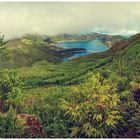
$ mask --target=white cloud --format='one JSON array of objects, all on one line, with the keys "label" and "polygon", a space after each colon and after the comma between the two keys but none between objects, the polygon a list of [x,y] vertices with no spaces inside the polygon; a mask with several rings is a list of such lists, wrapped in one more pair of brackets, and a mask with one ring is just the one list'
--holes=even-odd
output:
[{"label": "white cloud", "polygon": [[91,32],[96,33],[97,32],[98,33],[109,34],[114,35],[118,35],[129,36],[139,33],[139,31],[134,29],[130,30],[131,29],[127,29],[123,28],[125,29],[116,30],[116,31],[111,29],[107,29],[103,27],[99,28],[97,27],[93,29],[92,28]]},{"label": "white cloud", "polygon": [[122,35],[134,34],[140,31],[140,3],[87,3],[83,3],[0,3],[0,32],[3,32],[7,38],[11,38],[24,35],[24,34],[29,33],[49,34],[70,33],[81,33],[93,31],[91,32],[97,32],[115,34],[124,34]]},{"label": "white cloud", "polygon": [[114,35],[121,34],[119,35],[130,36],[134,34],[136,34],[140,31],[136,30],[131,30],[123,29],[115,33],[114,34]]}]

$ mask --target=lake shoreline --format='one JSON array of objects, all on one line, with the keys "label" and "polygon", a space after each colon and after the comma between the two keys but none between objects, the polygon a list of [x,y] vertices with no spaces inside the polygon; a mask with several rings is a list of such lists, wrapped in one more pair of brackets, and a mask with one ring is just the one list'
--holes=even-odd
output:
[{"label": "lake shoreline", "polygon": [[90,41],[94,41],[92,40],[64,40],[62,41],[57,41],[57,43],[58,43],[71,42],[81,42]]}]

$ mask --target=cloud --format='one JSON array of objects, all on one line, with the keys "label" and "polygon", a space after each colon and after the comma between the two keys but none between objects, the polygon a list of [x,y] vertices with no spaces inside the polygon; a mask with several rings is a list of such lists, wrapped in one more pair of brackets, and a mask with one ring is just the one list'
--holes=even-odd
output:
[{"label": "cloud", "polygon": [[135,34],[139,33],[139,31],[135,29],[130,30],[132,29],[125,29],[125,28],[117,30],[107,29],[103,27],[97,27],[95,28],[94,28],[90,31],[93,33],[100,33],[105,34],[118,35],[128,36],[128,37]]},{"label": "cloud", "polygon": [[140,3],[100,3],[71,3],[49,3],[0,3],[0,32],[3,32],[7,38],[12,38],[24,35],[25,34],[46,34],[44,35],[51,34],[49,35],[64,33],[80,33],[95,32],[115,34],[124,34],[122,35],[134,34],[140,32]]}]

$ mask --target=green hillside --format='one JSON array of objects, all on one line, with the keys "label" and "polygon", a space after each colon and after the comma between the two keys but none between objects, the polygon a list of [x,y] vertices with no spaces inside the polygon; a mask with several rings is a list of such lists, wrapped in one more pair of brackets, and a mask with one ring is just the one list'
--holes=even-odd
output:
[{"label": "green hillside", "polygon": [[[139,87],[140,79],[140,35],[138,34],[128,39],[115,44],[112,47],[109,51],[99,54],[94,54],[76,59],[72,61],[59,63],[52,63],[52,61],[48,61],[48,59],[58,59],[53,56],[55,55],[47,54],[47,55],[32,43],[32,41],[26,39],[22,40],[14,40],[8,47],[6,62],[1,59],[1,66],[13,67],[15,63],[20,67],[13,69],[1,69],[0,73],[1,77],[0,84],[0,88],[2,107],[0,115],[0,127],[3,131],[0,135],[2,137],[35,137],[64,138],[68,137],[77,138],[110,138],[120,138],[140,137],[140,109],[139,105],[140,101],[140,91]],[[20,123],[20,126],[15,123],[17,120],[15,116],[22,113],[29,114],[38,118],[41,123],[44,133],[39,132],[33,133],[27,132],[22,122],[18,120]],[[28,62],[24,61],[25,56],[29,56]],[[9,118],[4,114],[13,114]],[[30,64],[30,66],[26,65],[22,66],[24,64]],[[21,132],[16,135],[17,131]],[[6,127],[10,129],[2,129]],[[14,125],[14,128],[9,127]],[[4,120],[8,120],[5,123]],[[15,119],[16,121],[11,121]]]},{"label": "green hillside", "polygon": [[[57,56],[49,52],[48,49],[41,45],[44,43],[42,39],[41,38],[37,38],[36,40],[28,38],[22,38],[20,39],[15,39],[8,41],[8,42],[5,46],[6,50],[5,51],[1,57],[0,62],[1,60],[1,67],[20,67],[26,65],[26,66],[32,64],[37,61],[46,59],[46,60],[54,62],[59,60],[61,59]],[[45,48],[45,52],[44,50]]]},{"label": "green hillside", "polygon": [[[40,83],[40,85],[63,84],[75,84],[80,83],[85,76],[89,71],[98,72],[110,71],[121,76],[124,75],[124,76],[134,78],[139,80],[139,55],[140,49],[139,51],[140,38],[129,45],[123,50],[120,50],[119,54],[118,54],[114,56],[113,53],[106,57],[105,58],[95,57],[94,56],[90,58],[82,57],[76,60],[57,64],[48,63],[47,61],[41,61],[34,64],[30,67],[24,67],[18,70],[21,76],[25,77],[29,77],[28,78],[27,82],[31,73],[33,83],[36,81]],[[39,84],[35,83],[34,84],[38,85]]]}]

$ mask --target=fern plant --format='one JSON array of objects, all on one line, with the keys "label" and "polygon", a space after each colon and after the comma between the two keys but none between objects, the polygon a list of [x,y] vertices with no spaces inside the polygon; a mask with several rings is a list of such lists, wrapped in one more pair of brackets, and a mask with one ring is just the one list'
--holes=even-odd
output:
[{"label": "fern plant", "polygon": [[6,112],[8,113],[4,113],[0,112],[0,137],[4,138],[8,137],[12,138],[17,137],[22,137],[22,136],[24,132],[25,127],[24,123],[25,125],[25,120],[17,118],[16,116],[16,112],[11,106],[8,111]]},{"label": "fern plant", "polygon": [[70,120],[74,122],[74,126],[72,127],[71,128],[71,137],[111,137],[112,131],[114,131],[117,127],[118,123],[122,120],[122,117],[119,110],[120,104],[119,106],[120,101],[119,97],[116,92],[116,85],[111,83],[110,83],[97,73],[97,74],[90,73],[89,76],[88,80],[85,81],[85,83],[73,88],[72,90],[72,94],[71,101],[67,101],[63,99],[61,99],[61,108],[65,111],[65,115],[69,116]]}]

